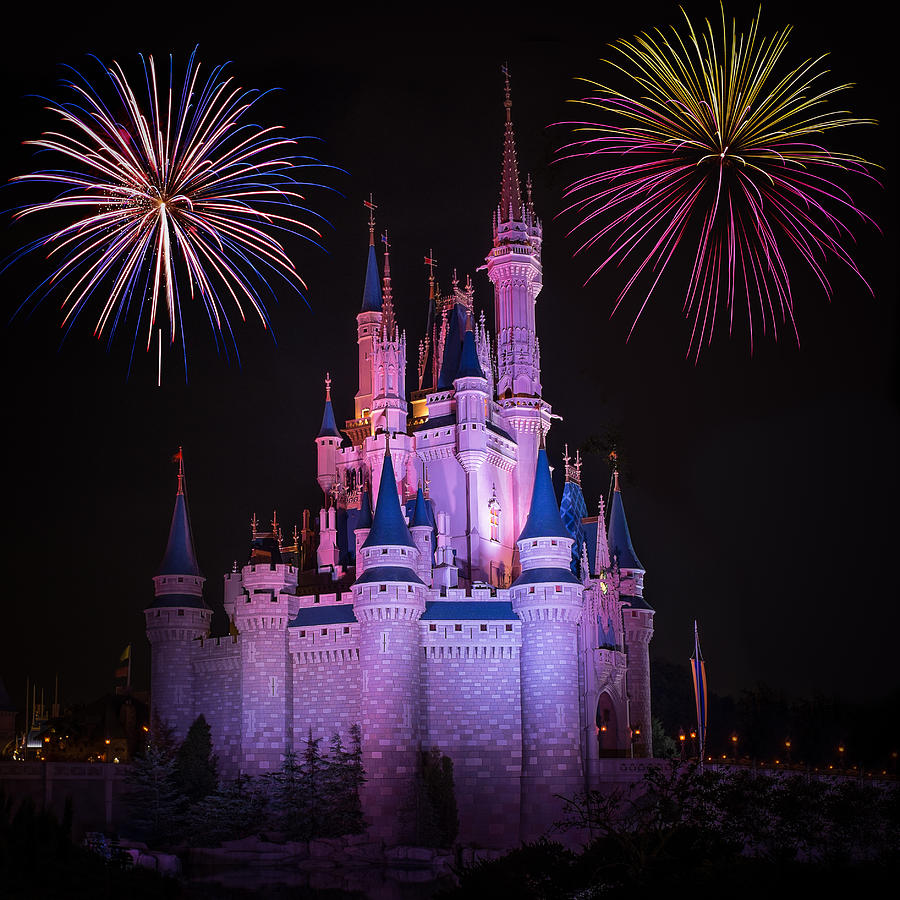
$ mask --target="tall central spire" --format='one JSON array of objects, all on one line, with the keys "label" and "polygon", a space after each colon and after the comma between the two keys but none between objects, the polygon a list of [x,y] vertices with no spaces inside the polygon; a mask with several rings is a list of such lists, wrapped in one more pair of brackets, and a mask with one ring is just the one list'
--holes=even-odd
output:
[{"label": "tall central spire", "polygon": [[499,222],[521,221],[523,217],[521,191],[515,141],[511,111],[512,107],[510,83],[508,68],[505,64],[501,69],[505,77],[505,98],[504,105],[506,113],[503,154],[499,216]]}]

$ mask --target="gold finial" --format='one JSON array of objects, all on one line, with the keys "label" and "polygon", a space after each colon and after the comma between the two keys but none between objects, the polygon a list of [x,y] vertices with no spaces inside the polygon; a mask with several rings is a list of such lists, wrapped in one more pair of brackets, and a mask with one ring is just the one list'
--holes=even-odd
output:
[{"label": "gold finial", "polygon": [[375,243],[374,232],[375,234],[375,221],[374,212],[377,206],[374,202],[372,193],[370,191],[369,200],[367,201],[363,201],[364,205],[369,211],[370,246],[374,247]]},{"label": "gold finial", "polygon": [[172,457],[172,461],[178,463],[178,474],[177,495],[184,495],[184,474],[183,451],[182,446],[179,446],[177,453]]},{"label": "gold finial", "polygon": [[332,381],[330,376],[330,372],[326,372],[325,382],[326,392],[326,402],[331,401],[331,385]]}]

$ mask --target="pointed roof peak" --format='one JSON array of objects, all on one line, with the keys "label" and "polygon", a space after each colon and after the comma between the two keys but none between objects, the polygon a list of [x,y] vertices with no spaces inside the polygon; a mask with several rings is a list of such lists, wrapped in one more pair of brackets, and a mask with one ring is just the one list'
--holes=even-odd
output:
[{"label": "pointed roof peak", "polygon": [[546,449],[542,446],[538,451],[530,509],[526,523],[518,540],[546,537],[570,537],[562,521],[553,485]]},{"label": "pointed roof peak", "polygon": [[337,427],[332,405],[331,400],[331,382],[330,373],[326,373],[325,383],[326,395],[321,426],[316,438],[329,437],[334,437],[341,438],[341,434]]},{"label": "pointed roof peak", "polygon": [[499,222],[518,221],[522,218],[522,199],[514,133],[511,112],[512,107],[510,83],[508,66],[504,65],[501,69],[505,79],[505,99],[504,104],[506,115],[504,131],[504,140],[499,213]]},{"label": "pointed roof peak", "polygon": [[363,204],[369,210],[369,241],[366,270],[361,312],[380,312],[382,308],[382,291],[375,251],[375,225],[374,210],[377,208],[370,193],[370,199]]},{"label": "pointed roof peak", "polygon": [[[468,326],[464,334],[458,368],[454,380],[468,377],[485,379],[478,357],[474,330]],[[471,324],[471,316],[467,323]]]},{"label": "pointed roof peak", "polygon": [[431,522],[429,517],[423,489],[421,483],[417,489],[416,500],[412,520],[410,527],[420,527],[424,526],[431,527]]},{"label": "pointed roof peak", "polygon": [[178,486],[166,549],[156,575],[185,575],[202,577],[195,553],[184,487],[184,464],[182,451],[180,447],[178,453],[172,458],[179,463]]},{"label": "pointed roof peak", "polygon": [[388,440],[387,445],[388,449],[384,457],[376,507],[370,532],[363,545],[364,549],[375,546],[415,546],[401,510],[395,475]]},{"label": "pointed roof peak", "polygon": [[360,513],[358,521],[357,528],[371,528],[372,524],[372,515],[370,498],[368,489],[363,489],[360,502]]},{"label": "pointed roof peak", "polygon": [[618,471],[614,471],[614,489],[610,506],[608,534],[608,552],[617,558],[619,568],[645,570],[635,552],[629,530],[618,480]]}]

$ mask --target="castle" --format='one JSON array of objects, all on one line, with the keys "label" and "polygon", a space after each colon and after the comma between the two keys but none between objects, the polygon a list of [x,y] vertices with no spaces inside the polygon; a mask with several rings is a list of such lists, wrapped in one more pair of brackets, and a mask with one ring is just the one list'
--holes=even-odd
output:
[{"label": "castle", "polygon": [[374,836],[404,842],[421,752],[435,748],[452,759],[462,841],[502,847],[537,838],[560,813],[558,798],[600,783],[609,757],[652,756],[648,646],[653,632],[653,610],[643,598],[644,571],[632,545],[616,475],[609,510],[589,517],[580,485],[580,459],[565,458],[566,481],[560,503],[554,492],[545,442],[552,410],[542,395],[540,345],[535,323],[536,301],[542,285],[541,224],[520,182],[507,81],[500,199],[485,267],[494,291],[493,330],[475,312],[471,281],[442,295],[431,272],[426,331],[418,352],[417,387],[407,391],[407,340],[394,315],[388,244],[379,273],[372,218],[361,310],[356,314],[359,376],[353,416],[338,430],[327,376],[322,425],[315,439],[318,481],[324,496],[316,530],[305,526],[286,543],[275,520],[263,531],[254,517],[248,563],[225,576],[224,607],[232,625],[229,636],[210,638],[211,617],[192,540],[181,467],[167,550],[154,580],[155,598],[144,613],[152,653],[152,706],[180,737],[200,713],[208,719],[222,775],[257,774],[280,768],[287,749],[301,750],[308,734],[325,739],[361,725],[366,776],[362,805]]}]

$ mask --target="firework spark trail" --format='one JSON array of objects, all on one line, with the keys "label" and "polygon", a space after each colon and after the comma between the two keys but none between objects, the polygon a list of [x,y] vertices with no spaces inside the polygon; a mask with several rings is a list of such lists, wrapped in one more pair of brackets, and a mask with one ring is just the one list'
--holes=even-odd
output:
[{"label": "firework spark trail", "polygon": [[284,136],[281,128],[248,123],[247,115],[265,94],[236,87],[220,65],[202,80],[195,47],[179,88],[170,58],[167,84],[160,85],[153,57],[142,58],[147,103],[143,103],[118,63],[102,67],[113,88],[111,104],[79,72],[62,84],[76,96],[72,103],[47,102],[63,126],[27,143],[66,158],[74,169],[44,169],[11,181],[54,186],[60,191],[53,199],[19,207],[14,218],[61,210],[75,216],[68,224],[26,245],[3,266],[42,248],[57,267],[22,304],[15,314],[59,291],[63,327],[67,335],[79,316],[103,293],[93,332],[98,339],[106,335],[108,346],[123,323],[133,321],[132,359],[140,334],[146,334],[145,351],[150,351],[155,330],[162,336],[162,321],[168,324],[166,340],[171,346],[179,336],[187,365],[180,278],[191,301],[200,298],[219,347],[237,349],[226,303],[235,307],[243,321],[252,310],[266,329],[271,329],[261,290],[275,296],[266,276],[276,274],[302,296],[306,286],[289,255],[273,232],[296,234],[317,245],[322,233],[307,220],[325,221],[304,205],[303,188],[323,185],[295,179],[293,172],[306,168],[334,168],[295,152],[299,140]]},{"label": "firework spark trail", "polygon": [[629,338],[681,242],[689,239],[697,247],[684,296],[684,314],[693,321],[688,352],[697,362],[702,346],[711,342],[716,320],[726,311],[730,333],[739,296],[745,295],[752,354],[754,337],[754,299],[764,334],[769,327],[777,340],[777,318],[790,323],[798,340],[789,268],[782,247],[792,247],[831,296],[825,261],[835,256],[869,286],[841,239],[854,237],[841,215],[847,213],[875,225],[835,179],[849,173],[870,177],[871,164],[859,157],[827,149],[819,141],[823,132],[873,121],[826,108],[833,96],[851,86],[820,87],[822,57],[808,60],[781,77],[777,71],[791,28],[765,39],[758,34],[759,14],[745,35],[731,22],[730,36],[723,7],[720,35],[708,20],[705,32],[696,33],[686,13],[687,38],[673,28],[668,36],[660,30],[611,44],[621,58],[607,61],[636,87],[633,95],[584,78],[595,93],[576,102],[598,110],[597,121],[564,121],[579,137],[561,148],[556,161],[586,159],[596,164],[611,158],[618,162],[573,181],[564,192],[570,203],[561,213],[579,216],[570,233],[588,231],[575,252],[581,253],[608,239],[609,247],[587,281],[594,279],[612,263],[619,266],[634,259],[634,269],[613,306],[613,314],[644,275],[655,274],[629,332]]}]

